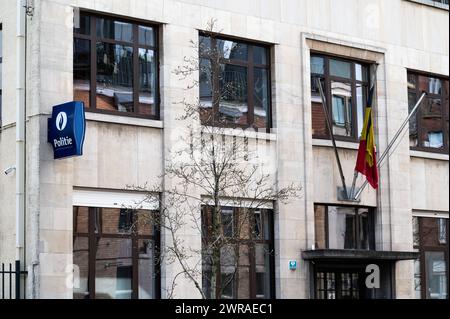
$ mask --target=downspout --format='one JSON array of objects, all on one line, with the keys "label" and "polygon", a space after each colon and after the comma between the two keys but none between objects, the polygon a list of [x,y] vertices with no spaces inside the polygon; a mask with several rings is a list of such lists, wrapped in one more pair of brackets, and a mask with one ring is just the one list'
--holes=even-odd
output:
[{"label": "downspout", "polygon": [[26,46],[25,42],[26,22],[26,0],[17,0],[17,27],[16,44],[17,56],[16,65],[16,77],[17,81],[16,90],[16,261],[24,260],[24,233],[25,229],[24,225],[25,215],[25,66]]}]

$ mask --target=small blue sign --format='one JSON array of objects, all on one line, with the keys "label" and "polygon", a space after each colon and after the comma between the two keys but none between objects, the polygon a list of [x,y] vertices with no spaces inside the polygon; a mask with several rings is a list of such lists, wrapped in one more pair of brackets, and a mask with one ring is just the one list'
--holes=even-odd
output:
[{"label": "small blue sign", "polygon": [[51,143],[54,151],[54,159],[58,159],[63,158],[82,155],[86,126],[85,122],[84,103],[82,102],[74,101],[55,106],[53,108],[52,117],[48,119],[48,142]]},{"label": "small blue sign", "polygon": [[290,260],[289,263],[289,269],[292,270],[296,270],[297,268],[297,261],[295,260]]}]

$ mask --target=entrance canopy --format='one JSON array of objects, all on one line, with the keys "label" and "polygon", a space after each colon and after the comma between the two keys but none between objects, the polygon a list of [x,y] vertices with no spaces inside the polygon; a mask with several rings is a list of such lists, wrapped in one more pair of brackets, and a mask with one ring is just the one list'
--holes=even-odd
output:
[{"label": "entrance canopy", "polygon": [[304,260],[321,261],[343,260],[352,261],[378,260],[383,261],[387,261],[410,260],[416,259],[420,256],[418,252],[401,251],[386,251],[364,250],[340,249],[320,249],[318,250],[310,250],[302,252],[302,257]]}]

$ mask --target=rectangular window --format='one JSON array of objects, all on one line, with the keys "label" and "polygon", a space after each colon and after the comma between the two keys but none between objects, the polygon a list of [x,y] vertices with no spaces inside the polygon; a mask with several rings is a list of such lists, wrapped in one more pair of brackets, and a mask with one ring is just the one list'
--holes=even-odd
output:
[{"label": "rectangular window", "polygon": [[148,24],[132,22],[117,18],[103,17],[88,13],[81,13],[79,24],[74,27],[74,99],[84,102],[86,110],[158,119],[159,115],[158,62],[157,31],[156,27]]},{"label": "rectangular window", "polygon": [[447,299],[447,288],[448,284],[446,264],[445,256],[445,252],[439,251],[425,251],[425,261],[426,283],[427,299]]},{"label": "rectangular window", "polygon": [[409,125],[410,148],[417,150],[448,153],[449,127],[449,83],[448,79],[408,72],[408,97],[409,111],[411,111],[423,92],[427,92],[426,96],[416,113],[411,117]]},{"label": "rectangular window", "polygon": [[74,275],[80,284],[74,290],[73,294],[74,299],[150,299],[159,297],[157,275],[159,271],[157,259],[158,253],[158,232],[151,222],[151,216],[154,212],[146,210],[134,210],[111,208],[102,208],[75,206],[73,210],[74,226],[73,245]]},{"label": "rectangular window", "polygon": [[272,210],[262,209],[251,209],[231,207],[221,207],[220,219],[213,216],[213,208],[205,206],[202,211],[202,225],[203,233],[202,237],[203,281],[203,288],[205,295],[209,298],[216,296],[223,298],[259,298],[263,299],[272,298],[274,294],[273,287],[274,269],[273,232]]},{"label": "rectangular window", "polygon": [[270,66],[269,48],[266,46],[253,44],[245,42],[201,34],[199,38],[200,65],[199,88],[200,96],[201,118],[203,124],[233,127],[252,127],[256,129],[269,129],[271,125]]},{"label": "rectangular window", "polygon": [[349,206],[331,206],[315,204],[315,243],[316,249],[360,249],[371,250],[375,249],[374,222],[374,216],[373,209],[369,208]]},{"label": "rectangular window", "polygon": [[338,138],[351,141],[356,141],[359,139],[362,129],[369,85],[369,65],[349,60],[317,54],[312,54],[310,62],[311,76],[311,88],[312,126],[314,138],[329,138],[329,134],[317,80],[320,80],[328,107],[329,117],[332,123],[333,134]]},{"label": "rectangular window", "polygon": [[448,299],[448,288],[449,284],[448,277],[448,229],[449,225],[448,218],[420,217],[414,217],[413,222],[413,231],[415,248],[419,249],[420,257],[415,264],[415,275],[414,273],[415,282],[416,296],[428,299]]}]

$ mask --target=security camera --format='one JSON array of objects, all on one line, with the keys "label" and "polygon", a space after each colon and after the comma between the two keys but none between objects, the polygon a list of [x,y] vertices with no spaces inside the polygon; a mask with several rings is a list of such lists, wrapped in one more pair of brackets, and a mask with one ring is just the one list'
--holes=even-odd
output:
[{"label": "security camera", "polygon": [[13,166],[6,168],[4,171],[5,175],[9,175],[10,174],[16,170],[16,167],[14,166]]}]

